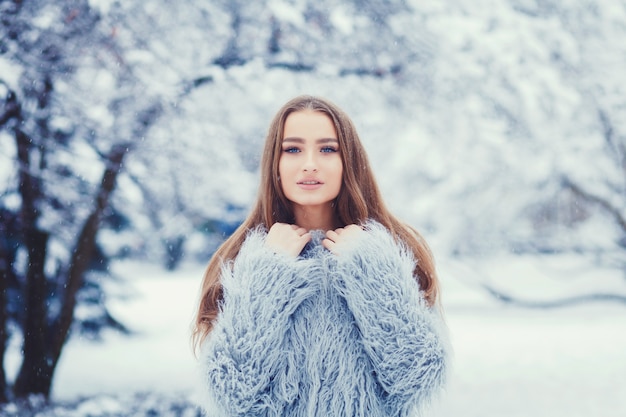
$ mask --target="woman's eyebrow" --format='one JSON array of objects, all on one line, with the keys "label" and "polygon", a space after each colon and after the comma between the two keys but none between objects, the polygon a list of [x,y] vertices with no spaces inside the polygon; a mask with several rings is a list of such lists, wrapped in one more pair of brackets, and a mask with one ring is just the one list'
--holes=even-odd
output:
[{"label": "woman's eyebrow", "polygon": [[283,142],[290,142],[303,143],[305,142],[304,139],[295,137],[288,137],[283,139]]}]

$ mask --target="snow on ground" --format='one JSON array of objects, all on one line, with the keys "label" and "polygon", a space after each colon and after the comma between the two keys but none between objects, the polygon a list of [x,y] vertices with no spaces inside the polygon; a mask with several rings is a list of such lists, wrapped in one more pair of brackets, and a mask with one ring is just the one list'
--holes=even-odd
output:
[{"label": "snow on ground", "polygon": [[[487,295],[475,285],[478,276],[486,271],[497,277],[510,276],[508,290],[528,297],[549,291],[554,295],[558,286],[565,292],[564,278],[580,270],[580,277],[575,279],[572,294],[584,292],[583,279],[589,287],[626,292],[626,285],[622,271],[606,269],[583,269],[576,258],[515,258],[481,262],[441,261],[440,268],[446,314],[455,353],[453,370],[447,390],[427,414],[433,417],[598,416],[606,417],[626,415],[626,321],[626,305],[593,303],[548,310],[519,308],[505,305]],[[31,415],[46,416],[119,416],[132,415],[193,416],[198,414],[194,404],[198,399],[196,365],[189,343],[189,330],[203,268],[199,266],[188,266],[174,273],[163,272],[158,266],[132,263],[116,265],[115,271],[126,278],[135,294],[127,300],[111,300],[112,311],[139,334],[131,338],[107,333],[104,345],[84,340],[70,340],[59,367],[53,397],[58,404],[56,413]]]},{"label": "snow on ground", "polygon": [[[447,392],[435,406],[432,416],[440,417],[455,416],[553,416],[621,416],[626,415],[626,314],[626,305],[596,303],[549,310],[507,307],[494,300],[480,300],[480,294],[475,294],[473,299],[461,297],[468,288],[456,277],[444,281],[444,294],[448,293],[451,300],[446,309],[455,355],[453,375]],[[519,270],[526,272],[533,262],[529,258],[523,266],[511,258],[508,270],[501,261],[494,268],[510,274],[516,279],[515,273]],[[615,270],[612,276],[605,271],[598,270],[598,278],[603,277],[602,281],[616,281],[619,276],[622,286],[626,287],[623,275]],[[534,279],[530,280],[537,294],[543,289]],[[535,267],[544,266],[543,260],[535,260]],[[563,270],[571,272],[570,266],[565,264]],[[547,260],[554,266],[553,259]]]},{"label": "snow on ground", "polygon": [[106,334],[106,343],[96,343],[89,341],[74,340],[68,343],[59,366],[53,393],[55,397],[66,399],[80,395],[104,393],[159,391],[171,393],[192,391],[196,380],[196,364],[190,341],[190,330],[203,270],[202,266],[184,267],[174,273],[163,271],[159,265],[125,263],[116,265],[113,272],[124,277],[134,293],[127,299],[114,299],[109,302],[111,313],[138,335],[132,337],[116,334]]}]

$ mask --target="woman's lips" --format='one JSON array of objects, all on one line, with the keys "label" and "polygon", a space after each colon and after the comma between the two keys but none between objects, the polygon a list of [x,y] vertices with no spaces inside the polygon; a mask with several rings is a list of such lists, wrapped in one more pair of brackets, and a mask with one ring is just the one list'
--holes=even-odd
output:
[{"label": "woman's lips", "polygon": [[301,189],[308,190],[314,190],[320,188],[323,184],[322,182],[315,180],[305,180],[301,181],[298,181],[297,184]]}]

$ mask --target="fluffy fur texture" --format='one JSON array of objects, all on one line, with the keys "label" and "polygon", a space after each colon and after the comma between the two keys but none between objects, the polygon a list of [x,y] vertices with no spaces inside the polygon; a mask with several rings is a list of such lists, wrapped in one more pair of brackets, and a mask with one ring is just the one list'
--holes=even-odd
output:
[{"label": "fluffy fur texture", "polygon": [[347,248],[337,257],[321,246],[323,234],[318,231],[297,260],[274,253],[264,245],[265,233],[259,229],[250,232],[236,260],[223,268],[222,281],[224,296],[222,307],[214,328],[202,347],[203,378],[207,388],[206,412],[209,417],[254,416],[288,416],[351,417],[408,416],[417,411],[443,386],[448,366],[448,346],[445,326],[438,312],[426,304],[412,275],[415,260],[407,249],[397,244],[384,228],[377,223],[369,222],[364,237]]}]

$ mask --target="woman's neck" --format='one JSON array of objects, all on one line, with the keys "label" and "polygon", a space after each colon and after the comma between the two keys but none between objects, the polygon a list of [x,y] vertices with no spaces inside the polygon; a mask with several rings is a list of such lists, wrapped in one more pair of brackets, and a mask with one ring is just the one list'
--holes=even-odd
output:
[{"label": "woman's neck", "polygon": [[308,230],[325,230],[323,231],[333,230],[339,227],[335,214],[334,208],[329,204],[321,206],[294,206],[294,211],[295,221],[297,225]]}]

